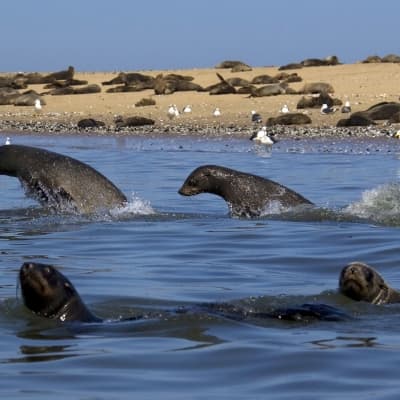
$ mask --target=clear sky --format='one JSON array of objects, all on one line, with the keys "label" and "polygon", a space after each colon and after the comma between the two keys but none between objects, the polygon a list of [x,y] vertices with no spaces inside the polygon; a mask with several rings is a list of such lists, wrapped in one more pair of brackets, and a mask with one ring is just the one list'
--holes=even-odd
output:
[{"label": "clear sky", "polygon": [[400,54],[400,0],[187,0],[1,0],[1,44],[0,71],[52,71],[62,69],[70,65],[81,71],[105,71],[191,68],[196,67],[211,67],[222,60],[237,59],[254,66],[281,65],[309,58],[321,58],[336,54],[342,62],[349,63],[358,61],[374,54],[383,56],[389,53]]}]

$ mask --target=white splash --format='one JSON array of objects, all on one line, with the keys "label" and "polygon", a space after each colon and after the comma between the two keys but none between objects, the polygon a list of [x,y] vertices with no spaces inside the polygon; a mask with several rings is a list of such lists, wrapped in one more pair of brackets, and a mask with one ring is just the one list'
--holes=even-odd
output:
[{"label": "white splash", "polygon": [[400,224],[400,185],[393,183],[379,186],[373,189],[363,192],[361,200],[353,203],[346,207],[343,211],[352,215],[362,218],[370,219],[377,222],[383,223],[396,224],[396,225]]},{"label": "white splash", "polygon": [[117,207],[110,210],[110,215],[114,217],[125,215],[149,215],[157,213],[152,207],[149,201],[144,200],[139,197],[133,192],[131,198],[126,205]]}]

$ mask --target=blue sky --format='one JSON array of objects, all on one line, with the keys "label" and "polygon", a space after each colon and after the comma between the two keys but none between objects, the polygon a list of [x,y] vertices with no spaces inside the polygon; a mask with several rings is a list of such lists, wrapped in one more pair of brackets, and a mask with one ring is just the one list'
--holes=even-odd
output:
[{"label": "blue sky", "polygon": [[314,0],[271,0],[185,0],[78,0],[3,0],[1,10],[1,46],[0,71],[54,71],[72,65],[79,71],[107,71],[194,68],[210,67],[223,60],[230,59],[239,59],[253,66],[280,65],[313,57],[321,58],[330,55],[337,55],[342,62],[349,63],[359,61],[372,54],[385,55],[389,53],[400,54],[399,28],[400,0],[336,0],[332,1]]}]

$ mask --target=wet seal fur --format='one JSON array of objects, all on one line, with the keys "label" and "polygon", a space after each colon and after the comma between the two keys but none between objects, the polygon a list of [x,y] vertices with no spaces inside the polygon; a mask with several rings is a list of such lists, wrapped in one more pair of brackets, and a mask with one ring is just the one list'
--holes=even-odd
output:
[{"label": "wet seal fur", "polygon": [[220,196],[228,203],[233,216],[256,217],[261,215],[266,208],[274,202],[285,208],[294,207],[300,205],[313,205],[313,203],[294,191],[278,183],[268,179],[220,166],[214,165],[205,165],[199,167],[192,171],[183,184],[178,193],[185,196],[191,196],[203,193],[211,193]]},{"label": "wet seal fur", "polygon": [[17,177],[25,188],[28,194],[37,199],[40,203],[56,209],[66,210],[82,213],[93,213],[125,204],[127,200],[124,194],[108,179],[93,168],[82,162],[67,156],[39,148],[19,145],[5,145],[0,147],[0,174]]},{"label": "wet seal fur", "polygon": [[380,274],[367,264],[356,261],[345,266],[341,272],[339,280],[339,289],[341,293],[350,298],[357,301],[363,301],[379,305],[383,304],[396,303],[400,302],[400,293],[388,285]]},{"label": "wet seal fur", "polygon": [[[20,268],[19,277],[22,295],[25,306],[38,316],[64,322],[75,322],[96,323],[105,322],[89,310],[72,284],[64,275],[51,265],[31,262],[24,262]],[[323,304],[307,304],[274,310],[270,312],[256,312],[228,303],[204,303],[191,306],[180,307],[166,312],[168,314],[184,314],[196,312],[204,313],[238,321],[253,319],[276,319],[301,322],[308,322],[312,320],[337,321],[348,320],[350,317],[337,308]],[[136,317],[118,320],[123,321],[138,320],[145,317],[141,315]]]},{"label": "wet seal fur", "polygon": [[63,274],[58,271],[51,265],[27,262],[20,267],[19,278],[23,300],[26,307],[39,316],[64,322],[70,321],[91,322],[101,322],[102,320],[91,313],[84,303],[76,290],[72,284]]}]

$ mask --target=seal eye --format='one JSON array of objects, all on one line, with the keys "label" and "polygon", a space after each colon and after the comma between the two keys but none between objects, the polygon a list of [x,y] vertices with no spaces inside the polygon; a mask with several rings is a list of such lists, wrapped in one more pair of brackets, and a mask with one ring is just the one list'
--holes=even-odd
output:
[{"label": "seal eye", "polygon": [[365,278],[367,282],[372,282],[373,279],[373,275],[372,271],[370,271],[369,269],[365,271]]}]

